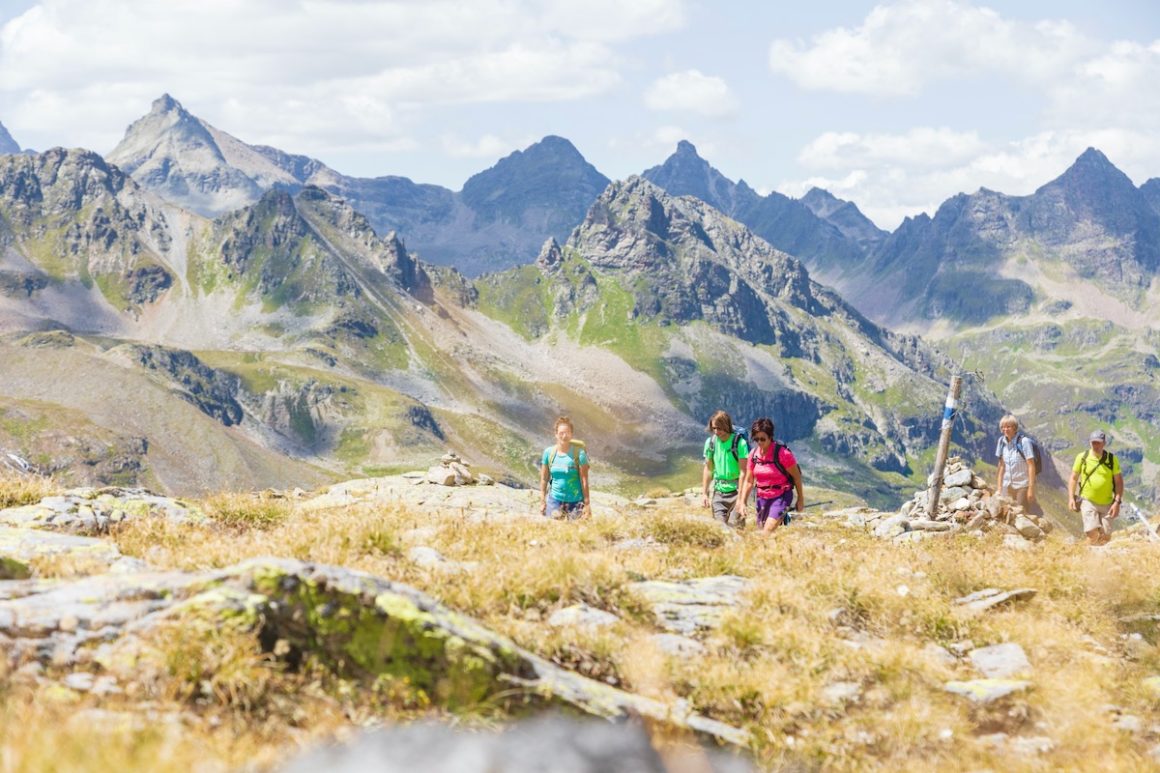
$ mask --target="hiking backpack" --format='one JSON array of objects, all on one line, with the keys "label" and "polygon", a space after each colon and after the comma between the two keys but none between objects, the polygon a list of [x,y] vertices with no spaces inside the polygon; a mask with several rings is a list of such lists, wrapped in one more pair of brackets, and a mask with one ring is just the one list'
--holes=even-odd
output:
[{"label": "hiking backpack", "polygon": [[[1033,465],[1037,477],[1042,473],[1043,465],[1041,448],[1037,441],[1032,437],[1021,432],[1018,432],[1011,443],[1017,452],[1029,466]],[[1022,444],[1023,439],[1029,440],[1032,452],[1030,457],[1026,456],[1023,451]],[[1006,438],[1002,437],[1002,442],[1007,443]]]},{"label": "hiking backpack", "polygon": [[794,480],[782,463],[780,459],[780,450],[788,447],[774,440],[772,444],[773,454],[771,460],[759,459],[760,448],[754,448],[751,452],[750,459],[757,463],[773,464],[785,478],[791,487],[794,485]]},{"label": "hiking backpack", "polygon": [[[760,459],[760,463],[768,464],[772,463],[785,478],[789,486],[789,492],[793,492],[795,483],[793,478],[789,473],[780,460],[780,450],[788,446],[773,440],[772,447],[773,452],[771,460]],[[782,513],[783,525],[789,525],[791,521],[790,507]],[[754,464],[758,463],[760,448],[751,449],[750,459]],[[754,491],[756,495],[757,487],[754,486]]]},{"label": "hiking backpack", "polygon": [[1085,473],[1083,478],[1079,483],[1075,491],[1075,497],[1082,497],[1084,488],[1092,475],[1101,464],[1107,467],[1109,471],[1114,471],[1115,466],[1114,455],[1110,452],[1105,450],[1094,468],[1089,472],[1086,471],[1086,463],[1090,455],[1090,449],[1085,449],[1080,466],[1080,470]]},{"label": "hiking backpack", "polygon": [[[579,457],[581,450],[585,450],[585,445],[584,441],[573,438],[570,442],[569,453],[578,469],[580,466],[580,462]],[[548,466],[550,468],[554,462],[558,452],[557,448],[553,445],[549,459]]]},{"label": "hiking backpack", "polygon": [[[733,433],[729,449],[735,461],[740,464],[738,449],[739,449],[739,444],[742,439],[746,439],[748,445],[748,439],[745,432],[742,430],[735,429]],[[716,435],[712,435],[712,444],[710,447],[711,452],[715,450],[717,442],[720,442]]]}]

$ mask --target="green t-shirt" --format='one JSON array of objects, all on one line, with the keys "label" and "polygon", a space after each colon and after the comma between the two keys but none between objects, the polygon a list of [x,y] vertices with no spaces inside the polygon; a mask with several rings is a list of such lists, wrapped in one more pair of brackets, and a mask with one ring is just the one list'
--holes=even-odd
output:
[{"label": "green t-shirt", "polygon": [[731,451],[733,439],[722,441],[715,435],[711,435],[706,441],[704,448],[703,455],[706,460],[712,460],[713,470],[714,488],[723,493],[730,493],[736,491],[738,487],[741,466],[749,455],[749,448],[746,440],[743,436],[735,435],[737,442],[737,460]]},{"label": "green t-shirt", "polygon": [[1088,450],[1077,455],[1072,470],[1078,474],[1076,497],[1087,499],[1094,504],[1102,506],[1111,504],[1114,498],[1114,476],[1121,473],[1118,458],[1113,455],[1111,459],[1112,464],[1111,468]]}]

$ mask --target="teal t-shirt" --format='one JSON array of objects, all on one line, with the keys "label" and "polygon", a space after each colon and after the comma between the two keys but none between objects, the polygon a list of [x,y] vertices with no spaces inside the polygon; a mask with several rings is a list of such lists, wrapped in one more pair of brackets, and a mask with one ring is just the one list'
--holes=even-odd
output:
[{"label": "teal t-shirt", "polygon": [[[579,465],[573,457],[574,449],[564,453],[557,452],[554,446],[550,446],[544,450],[542,457],[542,466],[549,466],[550,478],[550,496],[558,502],[567,503],[583,502],[583,493],[580,476],[579,467],[588,466],[589,460],[585,449],[579,449],[578,457]],[[551,458],[555,450],[555,459]]]},{"label": "teal t-shirt", "polygon": [[723,493],[730,493],[737,490],[740,476],[740,465],[744,464],[749,454],[749,448],[745,437],[738,437],[737,454],[739,459],[735,459],[732,453],[732,438],[722,441],[714,434],[706,440],[703,455],[706,460],[712,459],[713,466],[714,488]]}]

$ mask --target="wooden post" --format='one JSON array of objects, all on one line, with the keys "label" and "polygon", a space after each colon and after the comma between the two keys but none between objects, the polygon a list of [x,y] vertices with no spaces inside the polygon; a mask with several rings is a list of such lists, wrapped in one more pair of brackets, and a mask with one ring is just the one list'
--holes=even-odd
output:
[{"label": "wooden post", "polygon": [[943,474],[948,454],[950,438],[957,407],[957,403],[961,390],[962,380],[961,376],[956,375],[952,377],[945,405],[933,477],[933,482],[928,488],[927,516],[929,520],[935,520],[938,510],[939,499],[941,492]]}]

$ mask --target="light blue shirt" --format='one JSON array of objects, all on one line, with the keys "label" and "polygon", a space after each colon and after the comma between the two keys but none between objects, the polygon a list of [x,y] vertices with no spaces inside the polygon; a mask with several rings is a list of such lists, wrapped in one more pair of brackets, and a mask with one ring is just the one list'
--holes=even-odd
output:
[{"label": "light blue shirt", "polygon": [[1017,434],[1015,438],[1020,441],[1018,447],[1013,443],[1009,443],[1004,435],[1000,437],[995,452],[996,458],[1002,460],[1005,466],[1002,484],[1003,488],[1013,488],[1017,489],[1028,488],[1030,481],[1028,470],[1028,461],[1033,459],[1033,449],[1030,439],[1025,435],[1021,436]]}]

